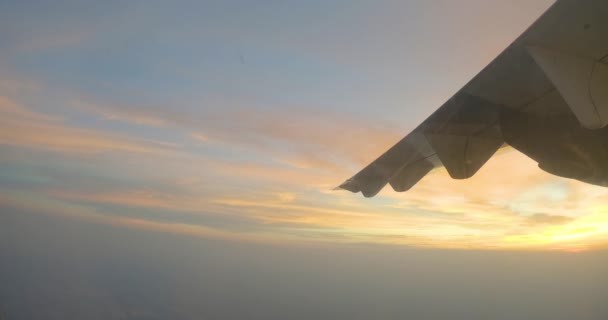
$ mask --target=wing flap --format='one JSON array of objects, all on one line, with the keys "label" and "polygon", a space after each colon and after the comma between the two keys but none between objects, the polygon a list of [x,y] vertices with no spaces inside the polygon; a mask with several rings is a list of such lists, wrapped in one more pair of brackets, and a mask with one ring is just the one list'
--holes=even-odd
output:
[{"label": "wing flap", "polygon": [[452,178],[457,179],[466,179],[475,174],[500,147],[504,142],[502,138],[499,125],[499,115],[501,107],[484,99],[461,92],[451,99],[436,113],[425,122],[421,129],[440,160]]},{"label": "wing flap", "polygon": [[466,136],[462,135],[434,134],[430,136],[430,142],[436,152],[438,157],[450,175],[454,179],[466,179],[472,177],[493,155],[504,143],[500,133],[500,129],[498,125],[494,125],[485,129],[474,135],[470,135]]},{"label": "wing flap", "polygon": [[398,192],[402,192],[407,191],[410,189],[433,169],[434,165],[426,159],[421,159],[403,167],[389,182],[394,191]]},{"label": "wing flap", "polygon": [[422,158],[416,148],[408,141],[408,137],[405,137],[381,156],[354,176],[343,183],[338,187],[353,192],[361,192],[366,197],[371,197],[377,194],[389,181],[396,174],[407,164]]}]

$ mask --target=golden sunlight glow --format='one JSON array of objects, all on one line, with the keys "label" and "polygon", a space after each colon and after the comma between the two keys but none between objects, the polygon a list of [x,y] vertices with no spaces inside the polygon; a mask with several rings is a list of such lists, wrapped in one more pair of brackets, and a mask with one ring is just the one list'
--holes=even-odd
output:
[{"label": "golden sunlight glow", "polygon": [[[222,142],[221,147],[253,148],[254,152],[262,152],[271,162],[225,160],[195,153],[181,145],[151,141],[127,134],[71,126],[67,120],[35,111],[4,96],[0,96],[0,145],[34,151],[41,155],[52,154],[65,160],[89,161],[96,170],[112,172],[119,166],[121,172],[132,173],[130,183],[85,181],[98,184],[95,188],[68,187],[62,180],[52,186],[38,187],[31,190],[9,190],[13,196],[0,198],[1,204],[28,208],[40,202],[34,209],[92,222],[200,237],[280,243],[340,242],[345,243],[384,243],[421,247],[477,249],[558,250],[576,251],[602,248],[608,246],[608,189],[556,177],[541,171],[534,161],[511,149],[500,150],[473,178],[453,181],[444,169],[434,170],[409,192],[397,193],[386,187],[376,198],[368,199],[343,191],[331,191],[351,171],[344,163],[350,163],[354,168],[363,165],[380,150],[388,147],[396,133],[373,129],[360,131],[361,123],[345,121],[338,126],[322,126],[322,134],[305,135],[315,120],[308,119],[297,127],[275,125],[268,128],[245,128],[275,139],[289,138],[290,143],[316,146],[322,151],[337,146],[342,160],[320,159],[307,149],[299,153],[282,153],[261,145],[245,145],[233,139],[242,133],[233,133]],[[175,124],[157,122],[133,112],[128,114],[112,113],[111,117],[135,126],[142,125],[164,130]],[[184,135],[197,147],[218,147],[213,137],[201,136],[197,129]],[[383,137],[378,144],[361,149],[352,143],[360,138],[347,137],[340,132],[355,132],[372,140]],[[2,159],[4,166],[23,162],[19,152]],[[271,123],[288,123],[286,115],[274,114]],[[73,179],[88,178],[88,173],[72,172]],[[106,120],[108,115],[88,110]],[[120,159],[108,165],[104,159]]]}]

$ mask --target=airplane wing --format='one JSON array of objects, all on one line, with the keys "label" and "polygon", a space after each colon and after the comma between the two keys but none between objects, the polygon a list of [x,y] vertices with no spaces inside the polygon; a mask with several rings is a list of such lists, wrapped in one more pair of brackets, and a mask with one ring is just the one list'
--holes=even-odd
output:
[{"label": "airplane wing", "polygon": [[560,0],[544,13],[536,22],[468,83],[420,125],[386,152],[339,187],[354,192],[360,192],[366,197],[373,197],[388,183],[397,192],[407,191],[434,168],[443,166],[453,179],[464,179],[473,176],[500,147],[509,145],[537,161],[541,169],[556,175],[608,187],[608,62],[608,0]]}]

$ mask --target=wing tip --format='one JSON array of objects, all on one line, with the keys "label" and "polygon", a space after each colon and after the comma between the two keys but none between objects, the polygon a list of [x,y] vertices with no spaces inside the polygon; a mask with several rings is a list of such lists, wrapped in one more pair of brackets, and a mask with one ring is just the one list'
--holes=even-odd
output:
[{"label": "wing tip", "polygon": [[352,178],[347,180],[333,190],[346,190],[355,193],[361,192],[362,195],[367,198],[370,198],[376,195],[380,190],[369,190],[365,188],[361,188],[361,185],[354,179]]}]

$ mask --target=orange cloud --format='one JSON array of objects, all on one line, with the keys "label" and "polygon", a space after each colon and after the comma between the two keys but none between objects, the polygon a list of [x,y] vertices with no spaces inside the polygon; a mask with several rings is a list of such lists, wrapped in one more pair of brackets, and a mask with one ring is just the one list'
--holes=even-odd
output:
[{"label": "orange cloud", "polygon": [[[177,129],[189,132],[192,139],[198,142],[222,144],[228,147],[241,146],[271,154],[279,162],[301,168],[318,168],[333,170],[342,167],[345,161],[350,164],[362,165],[372,160],[375,155],[379,154],[396,142],[404,133],[386,123],[372,124],[340,114],[325,114],[321,117],[317,114],[270,112],[250,112],[249,108],[219,105],[201,109],[214,111],[197,114],[189,114],[185,112],[177,112],[170,108],[162,108],[154,106],[131,106],[92,102],[79,97],[72,102],[72,106],[79,110],[96,114],[105,119],[122,121],[132,124]],[[280,142],[290,145],[294,151],[288,153],[271,148],[272,142]]]},{"label": "orange cloud", "polygon": [[100,193],[73,192],[59,191],[50,191],[49,194],[60,199],[74,201],[86,201],[99,203],[112,204],[130,207],[136,207],[179,211],[202,212],[215,209],[206,198],[198,196],[179,195],[163,193],[152,191],[137,190],[131,191],[123,191]]},{"label": "orange cloud", "polygon": [[60,120],[60,117],[48,115],[43,114],[31,111],[5,96],[0,96],[0,114],[4,120],[8,119],[25,121],[46,122],[52,122]]},{"label": "orange cloud", "polygon": [[[175,189],[171,193],[152,190],[123,190],[118,186],[114,192],[97,193],[84,190],[56,190],[49,193],[55,200],[72,205],[84,202],[114,204],[118,206],[180,211],[195,214],[202,211],[247,217],[255,229],[262,230],[269,239],[290,239],[300,241],[367,242],[455,248],[547,249],[574,250],[597,248],[608,244],[608,209],[603,204],[608,190],[552,176],[540,170],[533,161],[515,151],[503,150],[471,179],[453,181],[443,169],[435,170],[407,193],[397,193],[387,188],[375,199],[367,199],[345,192],[330,192],[331,188],[389,147],[400,135],[393,130],[371,127],[352,119],[346,120],[329,115],[320,119],[305,115],[265,114],[231,111],[217,113],[205,119],[159,110],[145,110],[82,104],[80,108],[108,119],[118,119],[133,124],[151,126],[164,130],[183,130],[198,143],[211,144],[242,155],[244,160],[227,160],[200,155],[160,143],[90,129],[67,126],[63,119],[34,112],[3,96],[0,103],[0,143],[63,152],[68,157],[75,153],[93,153],[111,151],[129,152],[138,165],[174,178]],[[197,225],[173,224],[125,219],[115,223],[192,235],[205,234]],[[290,152],[273,149],[268,140],[291,144]],[[214,228],[228,238],[240,239],[252,236]],[[263,154],[266,162],[247,161],[248,156]],[[381,141],[364,145],[360,141]]]},{"label": "orange cloud", "polygon": [[[239,208],[246,214],[257,217],[269,225],[276,224],[278,229],[287,226],[293,233],[297,230],[314,232],[338,238],[370,242],[381,242],[388,241],[412,245],[429,245],[444,247],[481,248],[518,248],[578,250],[582,248],[596,248],[608,243],[608,208],[602,205],[608,193],[607,189],[552,176],[538,169],[533,161],[516,152],[502,152],[472,179],[461,181],[451,179],[444,170],[436,170],[407,194],[385,191],[376,199],[363,199],[359,195],[337,192],[303,196],[296,191],[292,201],[286,202],[268,196],[255,199],[229,198],[217,199],[216,203]],[[423,243],[416,243],[417,239],[424,239]],[[593,221],[593,229],[590,223],[584,221]],[[541,236],[547,233],[551,236]]]},{"label": "orange cloud", "polygon": [[[129,228],[147,230],[157,232],[178,234],[209,239],[218,239],[232,241],[258,242],[272,244],[280,244],[285,241],[291,241],[296,243],[297,239],[288,235],[280,237],[262,233],[256,233],[230,232],[223,230],[200,225],[196,225],[180,223],[162,222],[149,220],[124,217],[115,214],[111,215],[105,214],[94,208],[86,206],[73,204],[45,197],[37,194],[14,192],[7,192],[0,195],[0,206],[19,208],[29,210],[36,213],[47,214],[81,220],[93,223],[97,223]],[[32,201],[33,197],[37,200]]]},{"label": "orange cloud", "polygon": [[71,127],[62,123],[58,117],[43,114],[32,111],[4,96],[0,96],[0,144],[44,149],[63,152],[96,153],[106,151],[121,151],[141,153],[162,153],[170,149],[168,145],[160,143],[138,139],[116,134],[112,134],[89,129]]},{"label": "orange cloud", "polygon": [[[61,192],[56,190],[52,195],[66,201],[86,201],[149,208],[192,212],[214,212],[245,217],[251,221],[252,227],[261,228],[278,238],[289,236],[305,241],[319,241],[385,243],[446,248],[505,249],[543,249],[576,250],[598,248],[608,243],[608,209],[603,203],[608,190],[551,176],[537,169],[531,160],[516,152],[504,152],[495,158],[474,178],[462,181],[452,179],[442,170],[435,171],[416,187],[406,193],[385,192],[377,198],[367,199],[349,193],[311,187],[307,183],[330,181],[332,176],[318,176],[306,181],[306,169],[301,172],[302,176],[284,175],[280,170],[273,173],[272,167],[251,169],[234,164],[234,169],[219,170],[221,163],[202,163],[223,179],[225,186],[216,192],[210,191],[205,180],[176,181],[176,194],[148,191],[118,191],[111,193]],[[254,188],[241,189],[231,185],[234,178],[246,184],[263,181]],[[554,186],[563,188],[560,201],[551,201]],[[513,172],[508,175],[496,173],[505,171]],[[183,168],[187,173],[191,168]]]},{"label": "orange cloud", "polygon": [[168,125],[167,121],[161,117],[157,116],[151,112],[142,112],[135,108],[128,107],[94,103],[80,99],[75,99],[72,103],[73,106],[80,110],[97,114],[107,120],[118,120],[127,121],[133,124],[161,127]]}]

